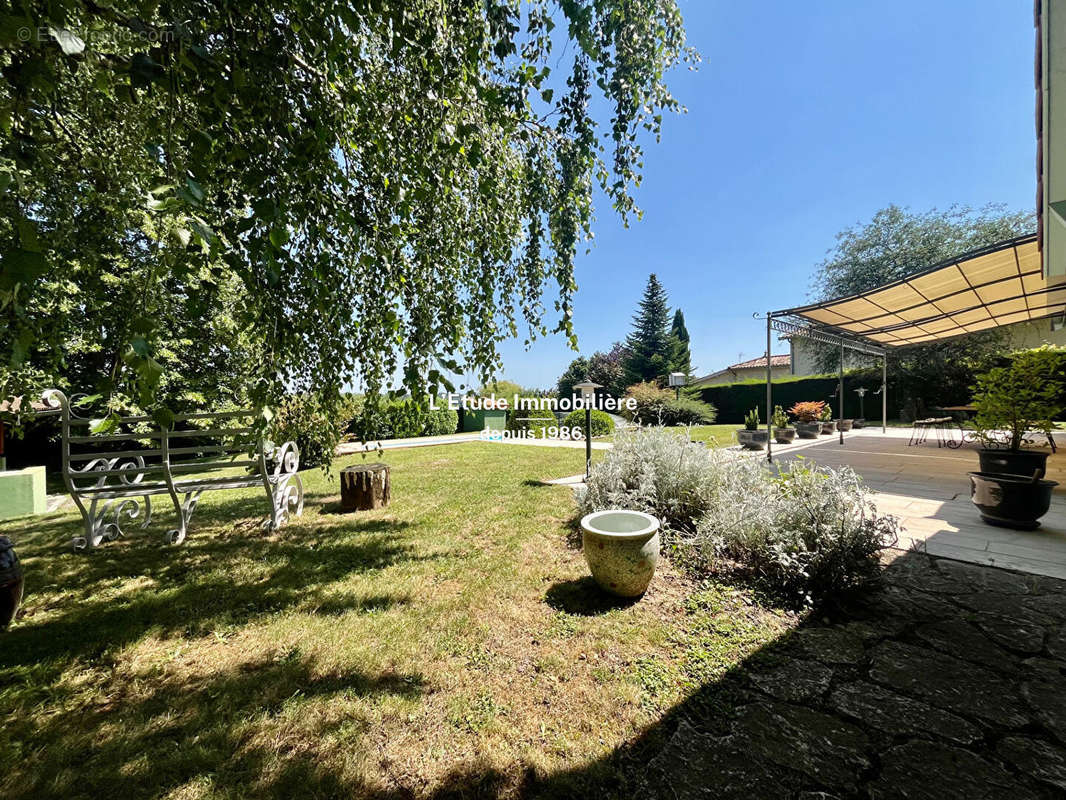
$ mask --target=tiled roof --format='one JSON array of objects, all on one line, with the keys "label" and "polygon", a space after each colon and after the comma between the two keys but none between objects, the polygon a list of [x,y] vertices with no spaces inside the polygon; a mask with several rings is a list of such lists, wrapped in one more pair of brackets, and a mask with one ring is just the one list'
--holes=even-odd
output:
[{"label": "tiled roof", "polygon": [[[756,358],[733,365],[701,377],[693,381],[693,385],[699,384],[705,381],[718,377],[727,373],[732,373],[742,369],[765,368],[766,364],[765,356],[761,356]],[[791,356],[788,354],[771,356],[771,367],[791,367]]]},{"label": "tiled roof", "polygon": [[[725,368],[731,370],[761,367],[766,367],[766,360],[765,355],[753,359],[735,364]],[[775,355],[771,356],[771,367],[782,366],[791,366],[791,357],[787,354],[783,355]]]}]

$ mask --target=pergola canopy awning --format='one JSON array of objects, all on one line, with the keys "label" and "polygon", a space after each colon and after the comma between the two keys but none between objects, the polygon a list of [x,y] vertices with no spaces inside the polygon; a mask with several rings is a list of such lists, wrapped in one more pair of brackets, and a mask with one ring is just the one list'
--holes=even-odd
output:
[{"label": "pergola canopy awning", "polygon": [[865,341],[887,349],[928,343],[1020,322],[1044,318],[1066,311],[1066,284],[1048,284],[1043,274],[1041,255],[1036,236],[1025,236],[964,255],[892,283],[853,296],[770,313],[771,318],[790,318],[801,326],[858,341]]}]

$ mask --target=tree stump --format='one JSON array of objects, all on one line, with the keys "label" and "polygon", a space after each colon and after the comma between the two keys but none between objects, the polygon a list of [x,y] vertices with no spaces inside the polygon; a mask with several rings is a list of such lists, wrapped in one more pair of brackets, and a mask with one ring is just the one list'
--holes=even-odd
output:
[{"label": "tree stump", "polygon": [[341,494],[341,507],[343,511],[371,510],[387,506],[390,498],[390,477],[388,464],[379,462],[377,463],[351,466],[343,468],[340,472]]}]

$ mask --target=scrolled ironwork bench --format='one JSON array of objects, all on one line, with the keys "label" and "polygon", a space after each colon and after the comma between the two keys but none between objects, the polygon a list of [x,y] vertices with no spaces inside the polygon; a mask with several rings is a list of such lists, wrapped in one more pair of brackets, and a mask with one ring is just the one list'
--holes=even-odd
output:
[{"label": "scrolled ironwork bench", "polygon": [[[303,488],[299,473],[299,450],[292,441],[278,447],[263,438],[251,423],[257,414],[252,411],[176,414],[174,422],[207,426],[178,430],[157,424],[148,416],[118,417],[115,426],[125,432],[93,435],[87,428],[92,420],[78,416],[67,397],[60,390],[49,390],[42,395],[46,404],[60,412],[62,435],[62,470],[65,484],[84,520],[85,534],[73,539],[75,549],[92,549],[123,534],[123,522],[141,519],[140,528],[146,528],[152,519],[151,497],[168,495],[178,515],[178,527],[167,532],[167,541],[177,545],[185,539],[192,515],[204,491],[263,487],[270,502],[270,516],[263,525],[273,530],[284,525],[290,516],[303,513]],[[242,468],[242,474],[202,477],[203,473]],[[128,443],[131,450],[110,450],[115,443]]]}]

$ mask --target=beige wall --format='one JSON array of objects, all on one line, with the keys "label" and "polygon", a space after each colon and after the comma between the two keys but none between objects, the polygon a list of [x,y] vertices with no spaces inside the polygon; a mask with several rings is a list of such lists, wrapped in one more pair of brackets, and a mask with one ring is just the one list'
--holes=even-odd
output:
[{"label": "beige wall", "polygon": [[[1008,335],[1007,348],[1011,350],[1032,348],[1047,344],[1066,346],[1066,329],[1052,331],[1052,318],[1029,322],[1018,323],[1004,328]],[[815,357],[817,344],[807,339],[794,337],[790,340],[793,370],[791,374],[800,376],[816,374],[817,370]],[[846,350],[845,365],[848,368],[880,365],[880,359]]]},{"label": "beige wall", "polygon": [[[818,347],[829,347],[804,338],[793,337],[789,340],[792,366],[791,374],[797,376],[819,374],[816,357]],[[880,359],[845,349],[845,368],[849,369],[876,365],[880,363]]]},{"label": "beige wall", "polygon": [[[695,386],[708,386],[728,384],[751,379],[765,379],[766,371],[765,366],[733,370],[728,370],[719,375],[693,384]],[[773,366],[771,369],[772,379],[790,376],[790,368],[786,366]]]}]

